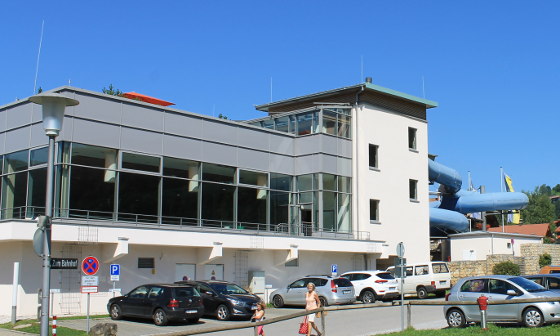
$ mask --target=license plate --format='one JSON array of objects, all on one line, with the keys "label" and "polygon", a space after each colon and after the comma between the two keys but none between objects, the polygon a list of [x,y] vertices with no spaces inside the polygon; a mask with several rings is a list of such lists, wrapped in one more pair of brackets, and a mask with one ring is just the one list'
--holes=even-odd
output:
[{"label": "license plate", "polygon": [[196,310],[186,310],[186,314],[191,314],[198,313],[198,311]]},{"label": "license plate", "polygon": [[439,281],[440,284],[446,284],[446,281]]},{"label": "license plate", "polygon": [[257,309],[257,305],[252,305],[251,310],[256,310]]},{"label": "license plate", "polygon": [[389,290],[396,290],[396,287],[390,287]]},{"label": "license plate", "polygon": [[348,294],[352,291],[348,290],[343,290],[343,292],[342,290],[343,294]]}]

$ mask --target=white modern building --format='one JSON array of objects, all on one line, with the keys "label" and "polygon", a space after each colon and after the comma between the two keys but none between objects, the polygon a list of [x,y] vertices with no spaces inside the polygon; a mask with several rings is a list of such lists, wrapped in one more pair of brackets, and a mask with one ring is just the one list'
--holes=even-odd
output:
[{"label": "white modern building", "polygon": [[[91,311],[103,313],[113,287],[125,292],[143,283],[170,282],[185,279],[225,279],[250,288],[257,293],[264,293],[263,283],[275,288],[299,276],[310,274],[331,274],[331,265],[337,264],[339,273],[352,270],[383,268],[393,264],[398,242],[404,242],[408,262],[428,261],[430,257],[428,194],[428,134],[426,110],[435,107],[437,103],[365,82],[355,85],[257,106],[264,118],[247,121],[231,121],[170,108],[155,100],[140,98],[134,100],[66,86],[51,90],[80,101],[78,106],[67,108],[62,132],[57,139],[53,244],[53,257],[82,259],[90,255],[100,259],[99,292],[91,295]],[[41,108],[26,98],[0,107],[0,148],[2,156],[0,254],[0,298],[11,298],[14,261],[21,264],[18,305],[18,314],[31,315],[37,311],[37,289],[41,287],[42,261],[34,252],[32,241],[36,226],[36,217],[44,213],[47,141],[41,123]],[[85,295],[80,290],[82,271],[78,269],[52,269],[52,314],[85,313]],[[109,264],[120,264],[121,272],[118,283],[110,281]],[[3,299],[0,306],[0,315],[10,315],[11,300]]]}]

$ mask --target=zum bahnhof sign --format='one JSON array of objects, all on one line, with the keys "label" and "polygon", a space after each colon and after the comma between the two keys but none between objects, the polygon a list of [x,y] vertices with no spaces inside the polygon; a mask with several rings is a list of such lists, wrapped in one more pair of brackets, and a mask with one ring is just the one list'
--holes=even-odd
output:
[{"label": "zum bahnhof sign", "polygon": [[72,258],[51,258],[51,269],[77,269],[78,267],[78,259]]}]

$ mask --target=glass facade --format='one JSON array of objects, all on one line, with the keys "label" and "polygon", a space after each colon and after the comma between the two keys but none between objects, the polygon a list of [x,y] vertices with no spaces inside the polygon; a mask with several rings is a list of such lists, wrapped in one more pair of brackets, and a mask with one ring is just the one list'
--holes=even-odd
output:
[{"label": "glass facade", "polygon": [[[351,233],[351,178],[323,173],[292,176],[182,159],[118,151],[114,149],[76,143],[58,142],[55,169],[55,216],[66,218],[82,218],[126,222],[243,230],[252,230],[311,235],[317,232]],[[45,147],[2,155],[1,202],[1,218],[31,218],[44,213],[47,151]],[[307,124],[301,126],[302,132],[307,132],[316,126],[316,118],[303,119]]]},{"label": "glass facade", "polygon": [[324,133],[343,138],[351,138],[351,106],[341,106],[339,107],[320,107],[309,110],[291,112],[276,116],[250,121],[247,123],[257,126],[269,129],[274,129],[278,131],[294,134],[300,136],[317,133]]}]

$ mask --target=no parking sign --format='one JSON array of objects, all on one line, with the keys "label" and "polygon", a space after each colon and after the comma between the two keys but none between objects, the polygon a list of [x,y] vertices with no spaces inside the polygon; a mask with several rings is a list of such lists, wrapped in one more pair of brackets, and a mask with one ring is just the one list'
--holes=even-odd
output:
[{"label": "no parking sign", "polygon": [[99,262],[97,258],[92,256],[88,256],[90,257],[87,257],[82,261],[81,268],[84,274],[89,275],[94,275],[98,272],[99,268]]}]

